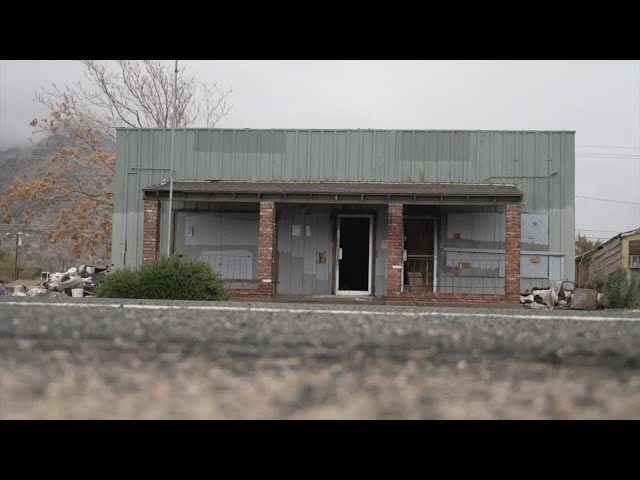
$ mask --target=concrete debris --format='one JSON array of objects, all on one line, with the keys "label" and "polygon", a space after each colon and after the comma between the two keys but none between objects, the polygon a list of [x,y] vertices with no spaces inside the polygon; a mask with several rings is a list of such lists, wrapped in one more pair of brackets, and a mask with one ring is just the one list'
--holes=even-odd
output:
[{"label": "concrete debris", "polygon": [[558,294],[553,286],[552,288],[542,290],[538,290],[534,292],[534,301],[538,303],[544,303],[547,307],[551,308],[557,305],[558,298]]},{"label": "concrete debris", "polygon": [[35,288],[31,288],[28,290],[26,295],[30,297],[40,296],[44,296],[48,294],[47,290],[45,288],[39,287],[33,287]]},{"label": "concrete debris", "polygon": [[520,302],[524,308],[544,308],[548,309],[559,308],[571,308],[585,310],[585,309],[594,310],[598,307],[601,296],[602,295],[598,294],[598,301],[596,301],[596,291],[593,290],[593,301],[584,302],[585,289],[575,288],[574,282],[562,281],[557,281],[552,287],[546,288],[534,288],[525,292],[520,294]]},{"label": "concrete debris", "polygon": [[14,287],[14,291],[11,296],[27,296],[28,287],[25,285],[17,285],[15,286]]},{"label": "concrete debris", "polygon": [[572,309],[589,310],[596,310],[598,303],[598,293],[595,289],[577,288],[573,293],[571,307]]},{"label": "concrete debris", "polygon": [[531,294],[521,294],[520,303],[523,304],[529,304],[534,302],[534,296]]},{"label": "concrete debris", "polygon": [[[91,265],[80,265],[78,268],[74,267],[70,268],[65,272],[58,272],[49,274],[48,278],[42,285],[46,291],[52,296],[60,296],[61,291],[67,296],[73,296],[73,291],[95,286],[103,282],[109,271],[109,267],[102,268]],[[83,296],[87,296],[89,292],[84,291]]]},{"label": "concrete debris", "polygon": [[64,272],[55,272],[57,273],[44,272],[39,281],[28,280],[24,280],[25,284],[21,283],[23,280],[12,282],[6,285],[0,281],[0,295],[37,297],[42,296],[50,297],[67,296],[73,296],[73,290],[76,290],[76,296],[78,296],[77,290],[83,290],[83,296],[94,295],[84,289],[96,286],[103,282],[106,277],[110,272],[109,266],[102,268],[91,265],[82,265],[78,267],[73,267]]}]

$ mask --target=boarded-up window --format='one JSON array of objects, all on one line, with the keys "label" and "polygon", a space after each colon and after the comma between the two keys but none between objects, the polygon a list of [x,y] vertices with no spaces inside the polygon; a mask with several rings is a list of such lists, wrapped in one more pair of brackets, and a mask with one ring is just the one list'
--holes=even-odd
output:
[{"label": "boarded-up window", "polygon": [[258,245],[258,219],[256,213],[243,213],[239,212],[219,213],[196,213],[186,216],[185,223],[185,245],[219,246],[248,245]]},{"label": "boarded-up window", "polygon": [[549,239],[548,218],[548,214],[523,214],[521,224],[522,228],[521,241],[522,242],[521,246],[522,250],[539,251],[544,251],[548,250]]},{"label": "boarded-up window", "polygon": [[447,237],[446,246],[457,247],[495,249],[504,248],[505,228],[505,217],[504,213],[485,212],[475,212],[471,213],[451,213],[447,215]]},{"label": "boarded-up window", "polygon": [[257,273],[258,217],[258,212],[179,212],[177,217],[176,240],[176,254],[194,257],[198,258],[210,264],[213,269],[226,279],[245,280],[253,279]]}]

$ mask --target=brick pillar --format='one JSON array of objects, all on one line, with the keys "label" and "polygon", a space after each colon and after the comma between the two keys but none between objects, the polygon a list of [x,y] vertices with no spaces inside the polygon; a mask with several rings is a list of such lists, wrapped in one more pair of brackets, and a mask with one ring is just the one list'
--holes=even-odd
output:
[{"label": "brick pillar", "polygon": [[403,226],[403,204],[396,203],[388,204],[388,228],[387,251],[387,296],[390,297],[400,295],[402,287],[403,242],[404,233]]},{"label": "brick pillar", "polygon": [[258,277],[259,283],[257,289],[259,294],[267,296],[273,296],[275,291],[275,265],[276,231],[276,214],[274,202],[260,202],[259,225],[258,269]]},{"label": "brick pillar", "polygon": [[506,206],[506,228],[505,251],[505,294],[508,301],[519,302],[520,292],[520,273],[521,251],[521,214],[522,208],[521,204],[511,204]]},{"label": "brick pillar", "polygon": [[143,264],[153,263],[157,260],[160,246],[160,200],[144,200],[144,217],[143,240]]}]

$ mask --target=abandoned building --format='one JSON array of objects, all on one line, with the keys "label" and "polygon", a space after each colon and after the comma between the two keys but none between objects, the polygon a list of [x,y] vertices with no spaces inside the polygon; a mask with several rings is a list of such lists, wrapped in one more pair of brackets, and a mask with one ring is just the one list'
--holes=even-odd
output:
[{"label": "abandoned building", "polygon": [[620,268],[626,270],[629,274],[634,273],[640,275],[640,228],[629,231],[619,233],[594,249],[575,257],[576,279],[577,286],[586,286],[593,280],[595,276],[602,275],[606,276],[610,275]]},{"label": "abandoned building", "polygon": [[574,197],[575,131],[310,130],[180,129],[175,132],[173,197],[169,211],[171,131],[162,129],[119,129],[117,133],[117,161],[112,261],[114,268],[138,266],[166,254],[168,240],[171,254],[201,258],[223,276],[233,297],[270,299],[348,295],[377,297],[388,300],[465,303],[519,303],[519,294],[527,288],[548,286],[551,282],[574,279]]}]

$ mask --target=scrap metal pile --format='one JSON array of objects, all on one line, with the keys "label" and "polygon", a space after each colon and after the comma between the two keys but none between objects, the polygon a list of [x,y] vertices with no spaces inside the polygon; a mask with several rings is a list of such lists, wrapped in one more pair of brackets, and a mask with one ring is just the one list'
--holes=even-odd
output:
[{"label": "scrap metal pile", "polygon": [[77,268],[73,267],[64,272],[59,272],[47,275],[49,277],[36,287],[29,288],[25,285],[16,286],[13,296],[27,296],[31,297],[42,296],[82,296],[92,295],[86,289],[99,285],[109,273],[109,267],[102,268],[91,265],[82,265]]},{"label": "scrap metal pile", "polygon": [[602,296],[595,289],[575,288],[574,282],[564,281],[557,281],[555,285],[549,288],[534,288],[521,294],[520,302],[524,308],[542,309],[565,308],[589,310],[598,308]]}]

